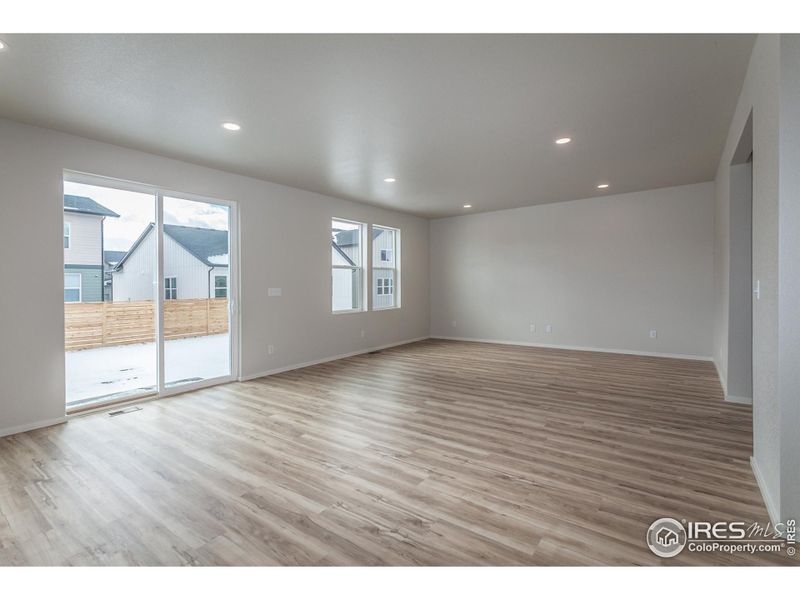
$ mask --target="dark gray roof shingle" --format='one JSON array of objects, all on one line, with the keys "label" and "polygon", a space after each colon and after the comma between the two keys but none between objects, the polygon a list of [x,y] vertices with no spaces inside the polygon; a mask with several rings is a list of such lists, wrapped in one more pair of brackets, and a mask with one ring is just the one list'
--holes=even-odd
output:
[{"label": "dark gray roof shingle", "polygon": [[[221,230],[164,224],[164,232],[199,260],[208,266],[228,266],[227,258],[228,252],[228,231]],[[225,256],[224,265],[221,261],[210,262],[208,258]]]},{"label": "dark gray roof shingle", "polygon": [[117,251],[107,250],[103,252],[104,260],[105,264],[113,265],[117,263],[126,255],[127,251]]},{"label": "dark gray roof shingle", "polygon": [[87,197],[82,196],[68,195],[64,194],[64,210],[77,213],[111,217],[119,217],[120,215],[102,205]]}]

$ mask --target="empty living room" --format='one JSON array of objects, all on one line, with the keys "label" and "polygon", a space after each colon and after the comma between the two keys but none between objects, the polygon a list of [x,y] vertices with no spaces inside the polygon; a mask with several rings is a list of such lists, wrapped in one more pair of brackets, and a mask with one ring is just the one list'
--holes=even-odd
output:
[{"label": "empty living room", "polygon": [[[475,2],[449,22],[459,3],[410,3],[393,23],[393,7],[351,2],[282,7],[274,13],[235,0],[207,11],[190,3],[144,2],[111,15],[103,3],[49,4],[48,12],[20,5],[0,27],[0,250],[4,291],[0,298],[0,577],[6,590],[31,588],[84,598],[151,593],[212,597],[261,593],[371,597],[517,595],[544,584],[587,594],[614,585],[614,595],[674,597],[668,567],[716,567],[681,570],[689,586],[747,596],[793,584],[800,502],[800,37],[786,20],[718,22],[703,8],[694,22],[637,20],[569,21],[567,6],[534,16]],[[766,577],[752,577],[749,565],[772,568]]]}]

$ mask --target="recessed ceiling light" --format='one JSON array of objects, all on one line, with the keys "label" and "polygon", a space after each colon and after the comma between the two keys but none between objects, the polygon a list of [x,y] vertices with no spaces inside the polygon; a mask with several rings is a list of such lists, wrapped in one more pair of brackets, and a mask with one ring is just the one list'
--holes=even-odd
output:
[{"label": "recessed ceiling light", "polygon": [[572,141],[571,138],[567,137],[563,137],[555,140],[555,144],[561,145],[569,143]]},{"label": "recessed ceiling light", "polygon": [[609,187],[609,184],[605,183],[601,184],[598,184],[597,187],[599,189],[604,189]]},{"label": "recessed ceiling light", "polygon": [[230,131],[238,131],[241,129],[241,125],[238,124],[233,122],[224,122],[222,125],[223,128]]},{"label": "recessed ceiling light", "polygon": [[464,206],[463,204],[463,208],[467,209],[472,208],[472,205],[470,204],[465,204]]},{"label": "recessed ceiling light", "polygon": [[397,180],[393,177],[388,177],[384,179],[384,182],[391,183],[393,183]]},{"label": "recessed ceiling light", "polygon": [[4,41],[0,40],[0,51],[3,51],[7,49],[8,47],[8,46]]}]

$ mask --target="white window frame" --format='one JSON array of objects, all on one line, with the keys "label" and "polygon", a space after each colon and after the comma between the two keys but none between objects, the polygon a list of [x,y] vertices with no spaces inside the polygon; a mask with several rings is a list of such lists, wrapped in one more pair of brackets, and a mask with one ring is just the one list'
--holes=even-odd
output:
[{"label": "white window frame", "polygon": [[383,296],[392,295],[393,291],[393,279],[390,277],[377,277],[376,287],[377,289],[376,294],[379,296]]},{"label": "white window frame", "polygon": [[[330,233],[332,226],[332,222],[335,221],[346,223],[358,226],[359,236],[359,264],[355,266],[347,265],[333,265],[331,261],[331,269],[340,269],[353,271],[358,280],[359,284],[358,296],[360,300],[358,308],[339,310],[333,310],[333,277],[331,277],[331,287],[329,295],[331,299],[331,310],[332,314],[344,314],[364,312],[368,310],[367,303],[368,299],[367,292],[369,287],[365,284],[365,280],[364,276],[366,272],[365,266],[368,253],[365,232],[369,230],[366,223],[335,217],[331,217],[328,227]],[[328,256],[331,256],[330,246],[328,249]]]},{"label": "white window frame", "polygon": [[[164,300],[177,300],[177,290],[178,288],[177,283],[177,277],[164,277]],[[167,283],[169,280],[174,280],[174,286],[168,286]],[[171,291],[174,295],[174,297],[168,297],[167,293]]]},{"label": "white window frame", "polygon": [[[214,279],[214,286],[213,288],[214,292],[213,299],[223,299],[221,298],[227,299],[228,293],[228,279],[227,275],[213,275]],[[225,278],[225,285],[222,287],[217,286],[217,278]],[[226,290],[225,291],[225,296],[223,297],[217,296],[217,291],[222,289]]]},{"label": "white window frame", "polygon": [[[240,377],[240,346],[241,314],[238,307],[240,289],[239,244],[240,219],[237,201],[188,193],[155,185],[106,177],[99,175],[63,170],[63,180],[67,181],[149,194],[155,197],[156,264],[156,270],[153,282],[155,288],[154,299],[156,306],[156,342],[158,358],[157,375],[157,390],[144,392],[109,401],[106,397],[87,399],[85,403],[96,402],[96,406],[140,399],[163,398],[189,391],[235,381]],[[164,201],[165,197],[197,201],[229,207],[229,261],[228,284],[229,346],[229,364],[230,374],[193,383],[167,385],[165,378],[165,360],[164,311],[165,294],[164,281]]]},{"label": "white window frame", "polygon": [[71,245],[71,223],[64,222],[64,240],[65,242],[64,249],[70,249]]},{"label": "white window frame", "polygon": [[[64,273],[64,291],[78,289],[78,300],[68,301],[64,300],[65,303],[82,303],[82,273]],[[78,280],[78,286],[66,286],[66,276],[77,276]]]},{"label": "white window frame", "polygon": [[[394,231],[394,248],[387,250],[390,252],[389,256],[394,256],[394,267],[388,267],[381,265],[370,264],[371,275],[373,274],[375,270],[391,271],[391,286],[394,297],[394,301],[393,305],[384,307],[375,307],[373,300],[372,310],[377,311],[392,310],[401,308],[400,284],[401,252],[401,230],[395,227],[385,226],[377,224],[371,224],[370,245],[374,242],[374,230],[378,229]],[[370,276],[370,282],[376,281],[376,285],[375,296],[383,296],[391,294],[378,294],[376,277]],[[383,261],[383,251],[387,249],[381,249],[381,258]],[[369,256],[373,256],[372,251]]]}]

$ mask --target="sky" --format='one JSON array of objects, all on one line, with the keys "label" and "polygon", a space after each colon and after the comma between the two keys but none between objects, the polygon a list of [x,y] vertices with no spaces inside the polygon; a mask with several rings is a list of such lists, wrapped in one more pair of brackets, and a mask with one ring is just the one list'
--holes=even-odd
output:
[{"label": "sky", "polygon": [[[119,214],[120,218],[107,217],[104,223],[104,250],[112,250],[127,251],[149,224],[155,221],[155,199],[153,195],[64,181],[64,193],[70,195],[86,196]],[[164,223],[215,229],[228,230],[228,207],[200,202],[164,197]]]}]

